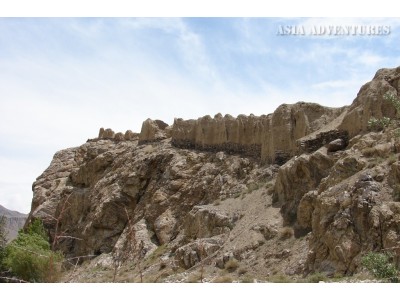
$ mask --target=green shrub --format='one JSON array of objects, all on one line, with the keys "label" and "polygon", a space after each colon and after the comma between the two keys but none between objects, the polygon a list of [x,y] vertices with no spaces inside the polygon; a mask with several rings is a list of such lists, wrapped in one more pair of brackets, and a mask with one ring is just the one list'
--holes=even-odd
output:
[{"label": "green shrub", "polygon": [[4,262],[6,266],[10,269],[12,273],[20,279],[31,282],[52,282],[57,281],[61,268],[62,254],[51,251],[47,235],[40,220],[35,220],[25,231],[21,230],[18,234],[17,238],[10,243],[6,248],[6,256]]},{"label": "green shrub", "polygon": [[388,92],[382,97],[386,100],[392,103],[396,110],[397,114],[397,116],[400,116],[400,99],[395,95],[392,93]]},{"label": "green shrub", "polygon": [[395,266],[390,262],[391,257],[389,254],[370,252],[362,258],[362,265],[377,278],[382,279],[387,279],[393,282],[397,282],[397,278],[398,272]]},{"label": "green shrub", "polygon": [[391,119],[387,117],[384,117],[380,119],[377,119],[373,117],[369,119],[368,124],[368,129],[372,131],[380,131],[389,126]]}]

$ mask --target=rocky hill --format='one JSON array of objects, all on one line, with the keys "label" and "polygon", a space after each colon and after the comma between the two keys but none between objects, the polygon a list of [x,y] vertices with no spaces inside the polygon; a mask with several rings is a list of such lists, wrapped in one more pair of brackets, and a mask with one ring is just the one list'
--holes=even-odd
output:
[{"label": "rocky hill", "polygon": [[16,211],[9,210],[4,207],[0,204],[0,217],[4,217],[5,219],[5,229],[7,233],[7,241],[11,241],[12,240],[17,236],[18,232],[24,225],[28,216],[25,214],[20,213]]},{"label": "rocky hill", "polygon": [[[99,136],[78,147],[62,150],[56,153],[50,165],[37,179],[33,185],[34,196],[28,222],[35,218],[42,219],[57,249],[61,250],[75,267],[65,274],[64,281],[158,281],[171,282],[194,281],[239,281],[291,279],[317,273],[327,276],[349,276],[361,272],[360,258],[370,251],[390,250],[394,255],[395,264],[399,264],[400,218],[400,137],[398,116],[392,103],[384,99],[385,93],[399,94],[400,67],[395,69],[380,69],[370,83],[364,85],[351,105],[343,108],[329,108],[305,102],[279,106],[273,114],[260,116],[207,116],[194,120],[176,119],[171,126],[159,120],[145,120],[140,133],[115,133],[110,129],[100,129]],[[372,118],[390,117],[393,121],[385,130],[371,131],[367,122]]]}]

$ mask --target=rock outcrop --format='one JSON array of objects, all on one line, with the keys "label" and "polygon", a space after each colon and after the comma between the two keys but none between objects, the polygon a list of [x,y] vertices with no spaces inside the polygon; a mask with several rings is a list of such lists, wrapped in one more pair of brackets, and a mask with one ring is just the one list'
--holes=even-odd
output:
[{"label": "rock outcrop", "polygon": [[[101,128],[100,128],[98,136],[98,139],[103,139],[113,140],[117,142],[126,141],[133,141],[138,139],[139,138],[139,134],[135,133],[130,130],[127,130],[124,134],[120,132],[115,133],[112,129],[108,128],[107,129]],[[92,139],[92,141],[97,140],[97,139]]]},{"label": "rock outcrop", "polygon": [[[378,70],[372,81],[369,82],[362,86],[356,98],[350,106],[346,115],[337,129],[348,131],[350,139],[351,138],[367,130],[368,126],[368,121],[373,117],[379,119],[385,116],[392,118],[396,116],[396,111],[391,103],[385,100],[383,96],[388,92],[392,93],[396,95],[400,92],[400,81],[398,76],[400,75],[400,67],[393,69],[382,69]],[[391,80],[392,77],[395,80]]]}]

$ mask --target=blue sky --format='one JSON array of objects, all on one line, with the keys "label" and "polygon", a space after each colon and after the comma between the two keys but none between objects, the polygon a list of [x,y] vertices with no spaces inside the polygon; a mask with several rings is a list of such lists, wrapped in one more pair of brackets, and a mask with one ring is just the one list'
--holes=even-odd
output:
[{"label": "blue sky", "polygon": [[[399,49],[400,22],[396,19],[328,19],[228,18],[166,19],[148,18],[92,18],[88,19],[70,18],[0,18],[0,134],[2,141],[0,145],[0,205],[28,213],[32,197],[31,184],[49,164],[54,153],[58,150],[83,144],[89,138],[97,137],[99,127],[109,127],[116,131],[139,130],[145,118],[161,119],[172,125],[174,117],[197,118],[204,115],[252,113],[256,115],[272,113],[279,104],[307,101],[335,107],[351,104],[362,84],[370,80],[379,68],[400,66]],[[379,36],[277,35],[280,25],[302,26],[307,30],[315,26],[375,25],[390,26],[390,34]]]}]

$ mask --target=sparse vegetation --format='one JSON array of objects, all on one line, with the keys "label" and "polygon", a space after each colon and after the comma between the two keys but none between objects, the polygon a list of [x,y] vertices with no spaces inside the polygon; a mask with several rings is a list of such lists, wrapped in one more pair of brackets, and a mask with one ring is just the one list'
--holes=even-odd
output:
[{"label": "sparse vegetation", "polygon": [[376,152],[375,148],[373,147],[367,147],[369,148],[362,149],[361,153],[366,157],[371,157],[375,156]]},{"label": "sparse vegetation", "polygon": [[6,252],[5,253],[6,241],[5,220],[5,218],[4,216],[0,216],[0,274],[3,270],[4,272],[5,267],[3,263],[5,258]]},{"label": "sparse vegetation", "polygon": [[17,238],[8,245],[7,244],[6,251],[5,264],[12,274],[25,281],[34,282],[54,282],[58,280],[61,270],[62,255],[59,253],[51,251],[47,234],[41,221],[37,219],[25,230],[21,230],[18,234]]},{"label": "sparse vegetation", "polygon": [[243,194],[239,193],[235,193],[233,197],[236,199],[237,198],[241,196]]},{"label": "sparse vegetation", "polygon": [[397,161],[397,156],[395,154],[391,154],[388,159],[387,162],[388,165],[392,165],[393,163]]},{"label": "sparse vegetation", "polygon": [[286,276],[282,274],[278,274],[268,277],[267,280],[268,282],[277,283],[289,283],[293,282],[293,280]]},{"label": "sparse vegetation", "polygon": [[199,273],[201,272],[194,272],[196,273],[191,273],[187,279],[186,283],[197,283],[201,282],[202,278],[202,274]]},{"label": "sparse vegetation", "polygon": [[249,271],[247,269],[242,267],[243,268],[239,268],[238,270],[238,274],[240,275],[243,275],[247,273]]},{"label": "sparse vegetation", "polygon": [[398,129],[394,130],[394,135],[396,138],[400,138],[400,128],[396,128]]},{"label": "sparse vegetation", "polygon": [[368,129],[372,131],[380,131],[386,128],[390,125],[391,119],[387,117],[384,117],[380,119],[377,119],[373,117],[368,120]]},{"label": "sparse vegetation", "polygon": [[362,265],[378,279],[384,279],[388,280],[392,282],[398,282],[398,272],[396,268],[390,261],[392,258],[391,254],[383,253],[370,252],[364,256],[363,255],[362,261]]},{"label": "sparse vegetation", "polygon": [[384,94],[383,98],[388,101],[392,103],[395,108],[397,113],[397,117],[400,117],[400,100],[395,94],[388,92]]},{"label": "sparse vegetation", "polygon": [[233,279],[231,277],[227,276],[222,276],[215,278],[213,281],[213,283],[232,283],[233,281]]},{"label": "sparse vegetation", "polygon": [[294,234],[294,232],[293,228],[289,227],[282,227],[284,228],[280,229],[279,234],[279,239],[284,240],[291,238]]},{"label": "sparse vegetation", "polygon": [[325,275],[321,273],[316,273],[309,275],[309,277],[307,278],[307,282],[312,283],[317,283],[322,281],[326,281],[326,279],[327,279]]},{"label": "sparse vegetation", "polygon": [[226,262],[224,266],[225,270],[229,271],[227,272],[232,272],[236,270],[239,266],[239,262],[236,259],[232,258],[230,259]]},{"label": "sparse vegetation", "polygon": [[263,184],[259,183],[253,182],[247,185],[247,193],[251,193],[256,190],[258,190],[261,186]]},{"label": "sparse vegetation", "polygon": [[146,266],[154,264],[156,260],[164,254],[167,250],[166,244],[163,244],[153,251],[145,261],[146,262],[144,262]]},{"label": "sparse vegetation", "polygon": [[400,184],[396,184],[393,189],[393,195],[394,201],[400,202]]},{"label": "sparse vegetation", "polygon": [[251,277],[246,275],[241,281],[241,283],[254,283],[254,278]]}]

